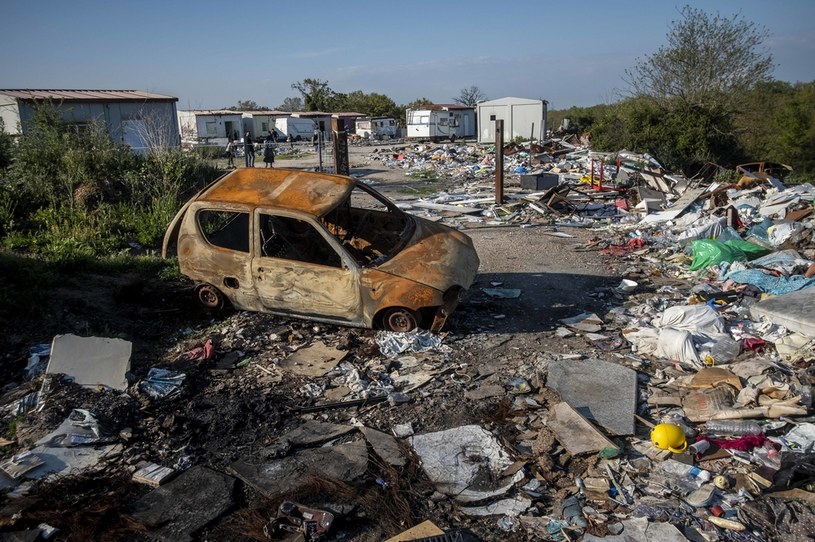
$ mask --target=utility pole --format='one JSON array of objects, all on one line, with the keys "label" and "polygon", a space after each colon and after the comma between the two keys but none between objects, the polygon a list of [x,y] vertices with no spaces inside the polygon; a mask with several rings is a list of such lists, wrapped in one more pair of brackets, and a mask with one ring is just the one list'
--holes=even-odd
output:
[{"label": "utility pole", "polygon": [[495,119],[495,144],[496,148],[495,153],[495,203],[499,205],[503,203],[504,180],[503,163],[503,131],[504,123],[503,119]]}]

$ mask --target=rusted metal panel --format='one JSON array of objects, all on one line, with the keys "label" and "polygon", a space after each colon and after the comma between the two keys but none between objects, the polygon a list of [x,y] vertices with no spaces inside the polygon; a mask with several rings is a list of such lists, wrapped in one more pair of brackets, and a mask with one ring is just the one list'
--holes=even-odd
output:
[{"label": "rusted metal panel", "polygon": [[200,200],[214,202],[231,202],[259,206],[273,206],[306,212],[319,216],[325,214],[345,198],[353,187],[353,180],[344,177],[276,168],[256,170],[249,168],[239,168],[228,174],[199,197]]},{"label": "rusted metal panel", "polygon": [[406,277],[444,292],[451,285],[456,285],[466,289],[472,284],[479,265],[479,260],[469,237],[456,230],[414,216],[417,227],[411,242],[398,255],[379,267],[380,270],[401,277]]}]

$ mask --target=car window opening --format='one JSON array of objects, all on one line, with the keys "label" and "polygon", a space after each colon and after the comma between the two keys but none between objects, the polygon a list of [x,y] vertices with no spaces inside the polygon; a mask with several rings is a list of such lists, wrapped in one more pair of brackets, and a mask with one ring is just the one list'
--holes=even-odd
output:
[{"label": "car window opening", "polygon": [[394,255],[406,244],[413,232],[414,223],[409,216],[394,206],[388,204],[374,193],[365,189],[358,185],[344,201],[321,219],[328,231],[338,239],[350,255],[362,266],[377,266]]},{"label": "car window opening", "polygon": [[289,217],[260,214],[259,227],[259,233],[261,245],[261,256],[302,262],[335,267],[342,267],[342,261],[339,255],[311,224],[305,221]]},{"label": "car window opening", "polygon": [[215,210],[203,209],[198,214],[199,228],[206,240],[212,245],[226,249],[249,253],[249,214],[245,212]]}]

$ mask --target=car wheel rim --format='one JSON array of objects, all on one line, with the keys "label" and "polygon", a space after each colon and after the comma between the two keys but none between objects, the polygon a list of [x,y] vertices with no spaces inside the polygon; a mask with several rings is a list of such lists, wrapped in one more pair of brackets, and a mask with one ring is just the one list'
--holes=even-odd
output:
[{"label": "car wheel rim", "polygon": [[413,330],[417,327],[417,323],[415,317],[410,311],[403,309],[398,309],[389,313],[386,318],[386,326],[389,330],[397,332],[405,332]]},{"label": "car wheel rim", "polygon": [[198,293],[198,299],[204,308],[215,309],[220,308],[222,304],[222,294],[212,286],[207,285],[199,288]]}]

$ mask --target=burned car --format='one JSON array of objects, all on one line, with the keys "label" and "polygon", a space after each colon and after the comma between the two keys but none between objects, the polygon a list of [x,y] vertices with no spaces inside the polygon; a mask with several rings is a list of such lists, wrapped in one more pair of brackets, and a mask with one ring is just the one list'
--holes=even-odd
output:
[{"label": "burned car", "polygon": [[438,331],[458,304],[459,295],[472,284],[479,264],[471,239],[459,231],[405,213],[379,193],[350,177],[294,170],[241,168],[224,175],[189,200],[176,215],[165,234],[162,254],[165,258],[174,246],[182,273],[196,282],[196,298],[204,307],[216,309],[228,302],[237,309],[265,312],[351,326],[406,331],[419,327]]}]

